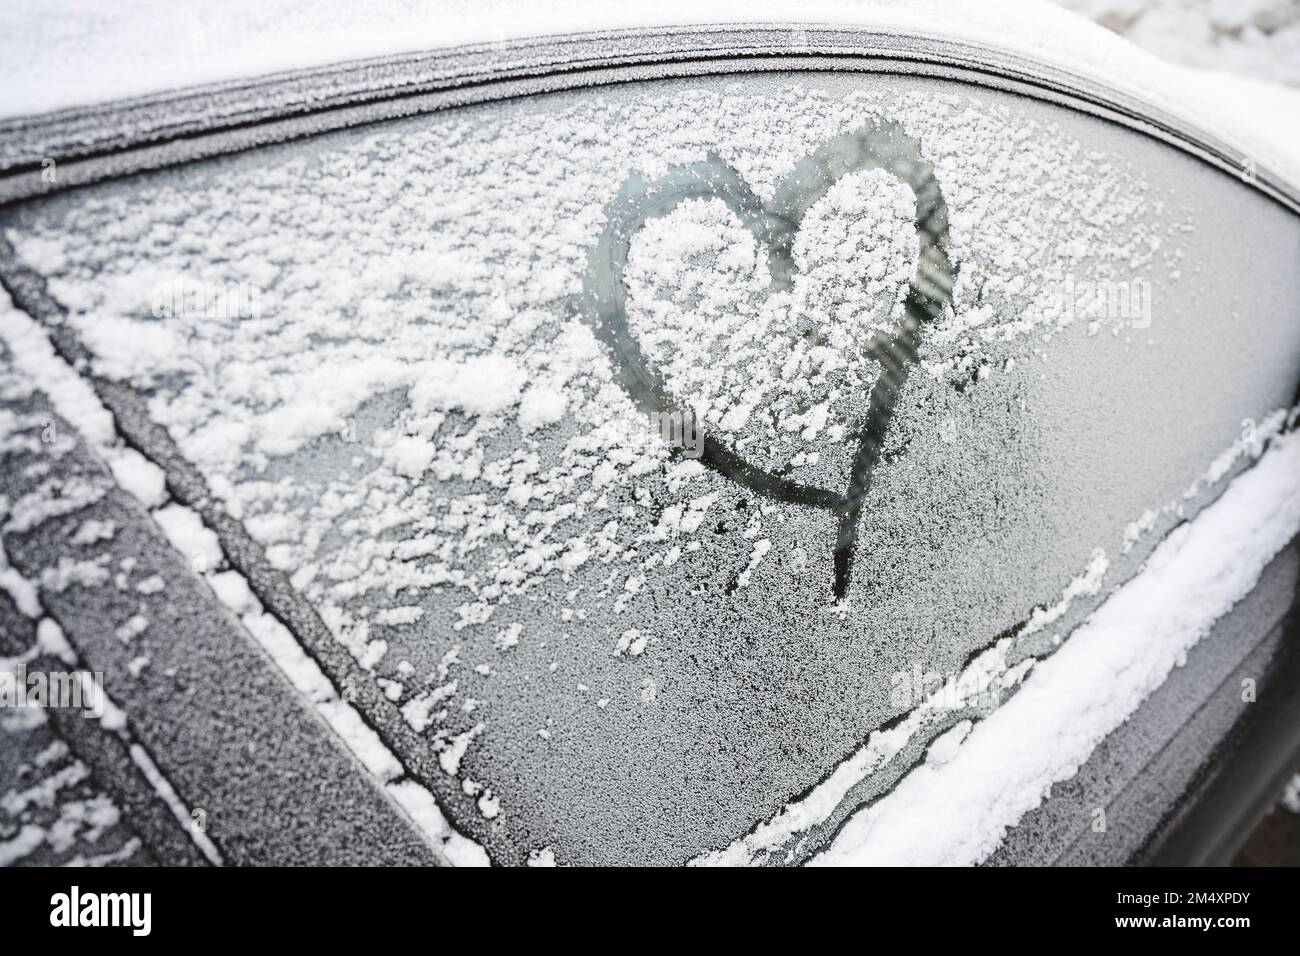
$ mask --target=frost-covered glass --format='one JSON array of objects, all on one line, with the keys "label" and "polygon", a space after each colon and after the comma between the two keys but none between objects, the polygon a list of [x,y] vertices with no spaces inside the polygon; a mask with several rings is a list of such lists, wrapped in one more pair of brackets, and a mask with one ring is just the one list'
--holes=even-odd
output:
[{"label": "frost-covered glass", "polygon": [[[743,856],[790,850],[798,860],[855,805],[890,785],[940,731],[988,706],[1112,587],[1130,576],[1162,534],[1205,502],[1281,423],[1300,365],[1300,228],[1294,216],[1224,174],[1149,138],[1061,108],[936,80],[821,73],[639,83],[449,110],[73,192],[23,209],[7,224],[20,258],[45,273],[100,374],[144,390],[153,417],[440,758],[447,787],[475,796],[478,813],[457,822],[482,838],[571,861],[684,861],[727,846],[838,768],[846,784],[802,823],[740,848]],[[875,736],[986,649],[990,692]]]}]

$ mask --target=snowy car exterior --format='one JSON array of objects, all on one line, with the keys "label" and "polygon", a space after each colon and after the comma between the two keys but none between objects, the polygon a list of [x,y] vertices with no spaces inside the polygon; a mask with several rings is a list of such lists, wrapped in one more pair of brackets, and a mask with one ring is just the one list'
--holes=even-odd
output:
[{"label": "snowy car exterior", "polygon": [[[528,39],[133,101],[8,127],[0,252],[13,423],[5,446],[6,567],[40,593],[11,655],[59,627],[78,666],[104,675],[138,749],[173,782],[172,818],[213,810],[188,845],[157,815],[149,852],[245,862],[296,860],[285,841],[373,831],[392,861],[637,864],[1118,862],[1218,858],[1296,754],[1282,692],[1293,677],[1284,639],[1294,590],[1300,448],[1291,434],[1300,364],[1300,205],[1290,178],[1170,110],[994,44],[955,45],[903,29],[748,23]],[[350,767],[360,781],[306,837],[204,753],[271,720],[293,731],[252,759],[272,778],[316,752],[333,787]],[[147,772],[139,760],[106,773],[121,801]],[[1220,789],[1225,740],[1255,768]],[[62,440],[28,441],[48,421]]]}]

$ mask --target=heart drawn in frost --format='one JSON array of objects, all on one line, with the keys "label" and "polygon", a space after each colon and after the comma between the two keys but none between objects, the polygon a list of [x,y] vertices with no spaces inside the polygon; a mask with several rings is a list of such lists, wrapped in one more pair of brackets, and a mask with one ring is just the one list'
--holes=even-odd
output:
[{"label": "heart drawn in frost", "polygon": [[618,381],[641,412],[651,415],[682,414],[682,403],[670,393],[661,373],[648,363],[627,319],[625,269],[632,239],[647,222],[670,214],[683,200],[720,199],[767,251],[771,292],[791,289],[797,271],[792,248],[805,214],[840,179],[855,172],[880,169],[909,187],[915,198],[919,254],[900,318],[886,340],[874,335],[862,350],[882,368],[870,392],[864,412],[846,432],[846,440],[858,443],[844,491],[799,483],[759,468],[706,432],[700,460],[703,464],[754,493],[771,499],[825,510],[837,517],[832,595],[842,599],[848,590],[859,517],[898,397],[917,355],[924,327],[942,315],[949,302],[958,267],[947,252],[947,209],[931,166],[922,159],[919,143],[894,123],[881,120],[827,142],[799,162],[777,188],[771,201],[761,201],[737,172],[715,153],[692,165],[674,167],[653,182],[632,174],[606,209],[607,224],[591,254],[585,284],[586,316],[597,337],[610,352]]}]

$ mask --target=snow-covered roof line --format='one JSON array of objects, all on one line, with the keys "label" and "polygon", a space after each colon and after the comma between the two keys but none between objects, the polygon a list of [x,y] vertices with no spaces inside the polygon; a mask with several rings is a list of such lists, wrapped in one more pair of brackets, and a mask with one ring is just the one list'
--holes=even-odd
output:
[{"label": "snow-covered roof line", "polygon": [[[0,9],[0,56],[6,64],[6,83],[0,93],[0,116],[23,116],[188,87],[360,60],[479,44],[607,30],[717,24],[803,23],[880,29],[982,43],[1035,55],[1054,63],[1089,67],[1105,76],[1123,75],[1135,81],[1158,81],[1163,64],[1100,27],[1040,0],[739,0],[629,0],[596,4],[574,0],[373,0],[365,5],[333,0],[306,5],[290,0],[230,0],[219,5],[151,0],[124,0],[107,10],[93,0],[58,0],[38,18],[19,5]],[[69,31],[65,23],[76,20],[83,28]]]},{"label": "snow-covered roof line", "polygon": [[[428,54],[473,51],[476,69],[491,72],[498,63],[520,72],[519,41],[553,38],[562,46],[598,31],[657,30],[655,35],[624,33],[619,56],[626,62],[628,43],[642,42],[646,60],[659,59],[665,28],[689,28],[689,37],[718,37],[714,54],[767,49],[775,35],[786,38],[776,49],[807,43],[807,52],[901,59],[905,64],[979,64],[993,78],[1037,77],[1044,85],[1097,102],[1156,127],[1184,129],[1169,141],[1199,144],[1223,166],[1262,171],[1266,190],[1276,193],[1270,173],[1293,185],[1300,184],[1300,136],[1275,120],[1300,106],[1300,94],[1265,84],[1171,66],[1080,17],[1038,0],[918,0],[810,0],[715,0],[707,4],[670,0],[593,5],[566,0],[409,3],[405,0],[382,0],[360,7],[329,0],[306,11],[287,0],[239,0],[183,18],[171,3],[163,17],[155,0],[136,0],[90,14],[81,0],[63,0],[70,15],[94,16],[95,29],[73,36],[52,28],[53,19],[27,23],[14,9],[0,11],[0,50],[9,74],[0,95],[0,122],[0,167],[10,171],[47,155],[63,159],[200,131],[308,112],[341,100],[350,103],[427,90],[445,68]],[[133,110],[96,120],[100,107],[135,99]],[[573,65],[590,65],[590,42]],[[555,47],[551,51],[539,67],[555,68]],[[737,47],[737,34],[760,38]],[[6,188],[0,202],[22,197]],[[172,163],[207,153],[169,157]]]},{"label": "snow-covered roof line", "polygon": [[6,65],[6,82],[0,92],[0,117],[23,116],[183,88],[366,59],[471,45],[603,30],[714,24],[809,23],[878,28],[1016,45],[1057,59],[1088,59],[1100,66],[1124,67],[1135,53],[1126,43],[1078,17],[1037,0],[966,0],[708,0],[621,0],[612,4],[569,0],[373,0],[365,4],[328,0],[308,5],[291,0],[235,0],[211,5],[193,0],[123,0],[107,9],[95,0],[53,0],[38,17],[20,4],[0,7],[0,57]]}]

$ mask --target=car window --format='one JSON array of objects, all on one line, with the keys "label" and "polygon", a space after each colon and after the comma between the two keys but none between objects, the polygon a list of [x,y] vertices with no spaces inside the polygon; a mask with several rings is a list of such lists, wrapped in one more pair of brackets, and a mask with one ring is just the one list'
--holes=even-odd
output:
[{"label": "car window", "polygon": [[[1298,348],[1288,329],[1300,294],[1300,227],[1285,209],[1159,141],[1068,109],[938,79],[805,73],[668,80],[537,96],[419,116],[78,190],[19,208],[5,223],[20,260],[46,274],[97,374],[141,391],[150,415],[433,753],[460,824],[505,859],[542,850],[570,862],[685,862],[726,846],[839,768],[985,648],[999,646],[1007,675],[1023,657],[1046,654],[1109,587],[1133,574],[1158,538],[1214,494],[1214,480],[1246,461],[1292,400]],[[844,804],[820,809],[819,826],[888,786],[934,737],[996,693],[963,702],[873,756]],[[807,854],[794,836],[767,849]]]}]

